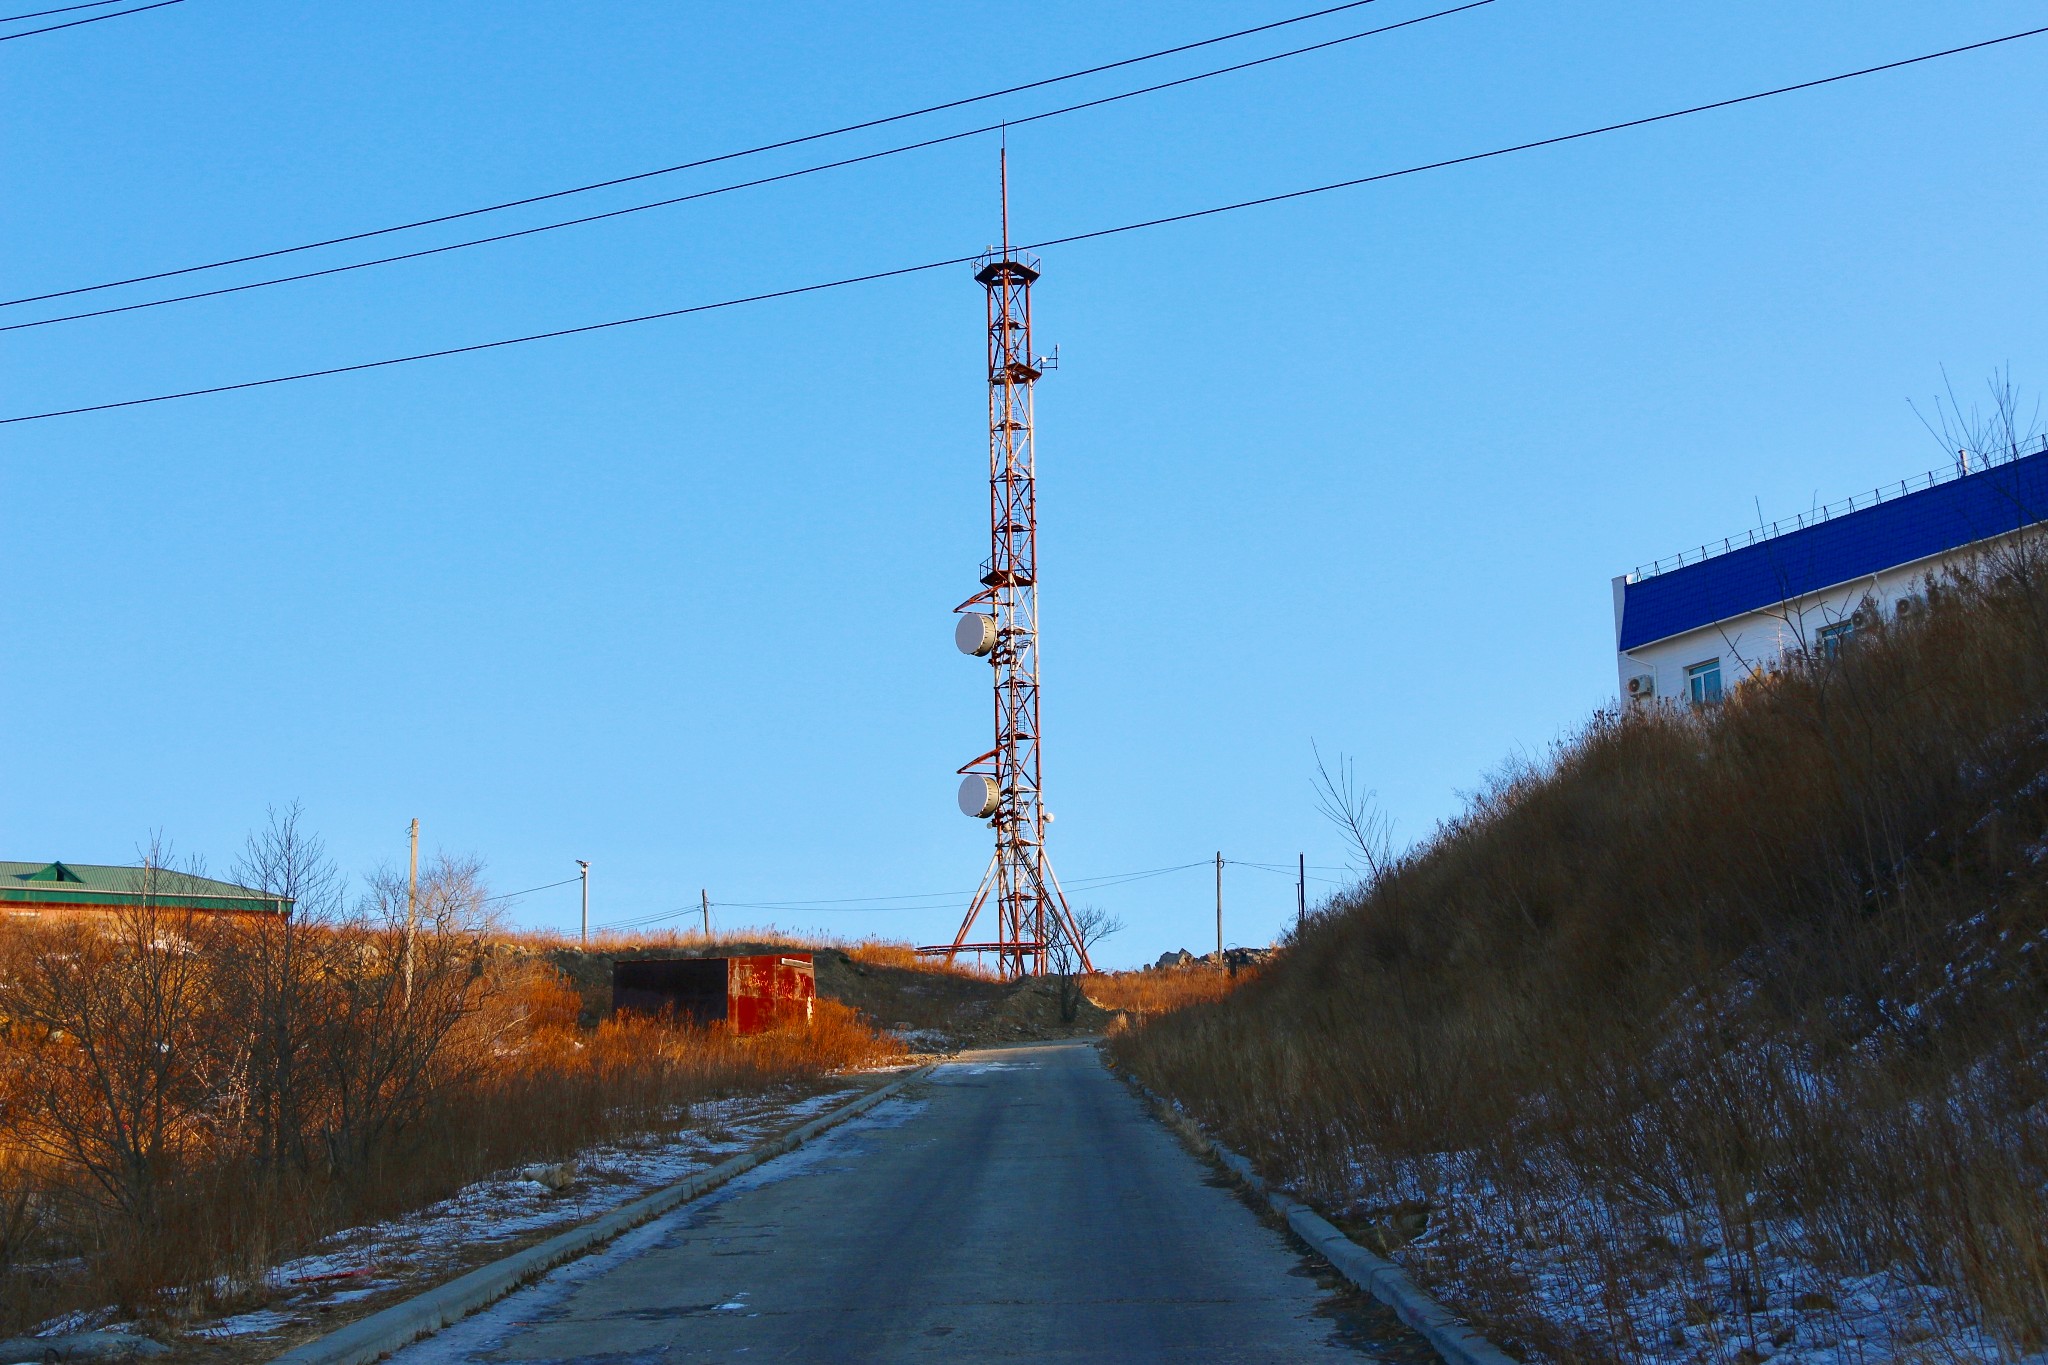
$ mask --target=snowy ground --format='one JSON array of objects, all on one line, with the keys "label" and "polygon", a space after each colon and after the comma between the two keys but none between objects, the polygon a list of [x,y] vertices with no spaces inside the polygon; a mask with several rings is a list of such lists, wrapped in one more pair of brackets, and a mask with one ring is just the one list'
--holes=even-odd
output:
[{"label": "snowy ground", "polygon": [[1796,1218],[1762,1216],[1728,1227],[1710,1210],[1689,1210],[1653,1217],[1571,1190],[1561,1170],[1545,1171],[1547,1191],[1506,1195],[1462,1169],[1467,1163],[1448,1157],[1432,1173],[1433,1200],[1424,1200],[1418,1181],[1407,1199],[1384,1209],[1434,1205],[1426,1230],[1393,1254],[1427,1289],[1453,1307],[1513,1303],[1515,1316],[1541,1319],[1564,1341],[1579,1340],[1641,1365],[1728,1361],[1734,1365],[1875,1365],[1879,1362],[1942,1362],[1946,1365],[2048,1365],[2048,1354],[2020,1356],[1973,1322],[1969,1307],[1954,1295],[1893,1269],[1863,1270],[1818,1264]]},{"label": "snowy ground", "polygon": [[[608,1273],[660,1246],[709,1207],[756,1188],[790,1178],[845,1158],[866,1133],[900,1126],[925,1110],[926,1102],[898,1097],[883,1102],[859,1117],[831,1129],[820,1138],[732,1180],[704,1198],[666,1214],[622,1236],[605,1247],[558,1269],[445,1330],[394,1353],[392,1365],[463,1365],[491,1352],[510,1331],[539,1317],[566,1298],[579,1285]],[[745,1291],[719,1304],[714,1311],[752,1314]]]},{"label": "snowy ground", "polygon": [[[274,1299],[265,1308],[194,1325],[186,1330],[199,1339],[261,1338],[316,1319],[352,1302],[402,1286],[430,1287],[461,1263],[473,1262],[475,1248],[521,1241],[583,1223],[758,1144],[764,1138],[846,1101],[866,1087],[847,1086],[803,1098],[772,1094],[693,1105],[687,1128],[673,1136],[588,1148],[573,1162],[573,1178],[562,1190],[514,1171],[467,1186],[454,1196],[393,1221],[345,1230],[328,1237],[315,1252],[272,1268],[267,1278]],[[42,1324],[35,1335],[48,1337],[95,1328],[123,1329],[111,1309],[96,1313],[74,1313]]]}]

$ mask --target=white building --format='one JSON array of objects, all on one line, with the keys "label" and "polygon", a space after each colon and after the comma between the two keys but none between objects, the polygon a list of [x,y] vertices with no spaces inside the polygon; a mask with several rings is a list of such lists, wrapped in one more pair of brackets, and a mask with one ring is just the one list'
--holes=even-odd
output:
[{"label": "white building", "polygon": [[2048,439],[2040,450],[1970,472],[1936,472],[1646,566],[1612,580],[1620,695],[1639,702],[1653,697],[1705,703],[1719,700],[1725,688],[1773,665],[1789,651],[1834,652],[1875,610],[1891,616],[1916,609],[1931,574],[2048,520]]}]

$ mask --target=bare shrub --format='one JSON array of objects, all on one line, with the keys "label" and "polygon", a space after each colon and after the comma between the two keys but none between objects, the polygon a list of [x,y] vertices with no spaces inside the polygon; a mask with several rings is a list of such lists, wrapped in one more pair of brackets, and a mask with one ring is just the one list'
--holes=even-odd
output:
[{"label": "bare shrub", "polygon": [[473,860],[435,858],[422,871],[419,926],[407,953],[404,881],[380,874],[353,906],[344,903],[343,882],[293,806],[252,836],[235,873],[247,885],[298,901],[293,916],[204,916],[162,903],[178,887],[161,848],[145,856],[133,909],[0,922],[0,1336],[31,1326],[66,1308],[110,1304],[172,1319],[212,1310],[260,1286],[263,1269],[335,1229],[402,1213],[507,1166],[570,1156],[594,1143],[690,1127],[704,1104],[778,1088],[814,1086],[831,1073],[899,1061],[905,1050],[834,1001],[818,1001],[814,1021],[748,1037],[628,1019],[579,1028],[582,998],[556,970],[495,932],[481,870]]},{"label": "bare shrub", "polygon": [[1071,909],[1072,931],[1054,917],[1052,938],[1048,948],[1048,964],[1055,979],[1060,1021],[1069,1025],[1079,1017],[1080,1006],[1086,997],[1080,974],[1093,949],[1125,927],[1121,918],[1098,906],[1084,904]]},{"label": "bare shrub", "polygon": [[[2048,573],[2037,542],[2022,542],[1940,582],[1916,620],[1870,622],[1838,659],[1814,658],[1734,690],[1720,707],[1604,712],[1542,762],[1505,769],[1432,837],[1311,920],[1290,951],[1224,999],[1152,1015],[1113,1042],[1114,1054],[1266,1166],[1376,1236],[1503,1334],[1554,1357],[1631,1360],[1669,1350],[1673,1332],[1713,1360],[1765,1353],[1790,1282],[1812,1303],[1847,1302],[1846,1282],[1881,1273],[1924,1288],[1927,1312],[2027,1352],[2048,1342],[2048,798]],[[1530,1259],[1540,1251],[1585,1277],[1571,1307],[1536,1311]],[[1400,1228],[1425,1209],[1431,1237],[1411,1246]]]},{"label": "bare shrub", "polygon": [[154,1273],[150,1263],[172,1220],[181,1179],[218,1149],[218,1022],[205,1000],[208,924],[202,917],[163,904],[166,850],[152,846],[137,874],[134,905],[108,917],[66,919],[11,940],[5,969],[5,1008],[18,1050],[10,1098],[11,1138],[45,1163],[76,1174],[60,1197],[85,1206],[100,1235],[94,1247],[124,1289]]}]

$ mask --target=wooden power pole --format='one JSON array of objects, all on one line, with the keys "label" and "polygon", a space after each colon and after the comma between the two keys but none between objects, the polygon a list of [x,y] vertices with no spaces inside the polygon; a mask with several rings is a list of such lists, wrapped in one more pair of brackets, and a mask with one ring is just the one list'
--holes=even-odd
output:
[{"label": "wooden power pole", "polygon": [[402,950],[403,1002],[409,1007],[412,992],[414,947],[417,925],[417,877],[419,820],[414,818],[410,821],[408,895],[404,937]]},{"label": "wooden power pole", "polygon": [[708,890],[700,888],[700,898],[702,909],[703,934],[708,946],[710,939],[711,931],[709,915]]}]

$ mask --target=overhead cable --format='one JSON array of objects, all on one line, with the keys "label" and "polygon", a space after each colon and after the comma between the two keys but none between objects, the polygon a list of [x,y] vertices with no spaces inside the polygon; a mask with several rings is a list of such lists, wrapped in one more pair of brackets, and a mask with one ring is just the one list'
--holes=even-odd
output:
[{"label": "overhead cable", "polygon": [[701,906],[688,906],[651,915],[619,921],[603,923],[591,927],[598,931],[614,931],[644,927],[665,920],[679,917],[686,913],[699,913]]},{"label": "overhead cable", "polygon": [[212,298],[383,266],[610,220],[862,164],[1128,100],[1349,43],[1490,5],[1498,0],[1471,0],[1452,8],[1158,84],[851,157],[627,207],[378,258],[208,290],[0,326],[0,333],[38,328]]},{"label": "overhead cable", "polygon": [[[762,902],[710,900],[711,909],[744,909],[806,913],[882,913],[928,908],[909,905],[874,905],[881,901],[922,900],[972,895],[972,890],[796,901]],[[1093,890],[1212,865],[1208,858],[1173,866],[1099,875],[1065,883],[1068,890]],[[594,926],[600,929],[618,929],[640,927],[665,920],[701,913],[702,903]]]},{"label": "overhead cable", "polygon": [[0,24],[24,21],[56,14],[69,13],[84,9],[101,8],[111,4],[121,3],[121,0],[88,0],[88,3],[72,5],[0,18]]},{"label": "overhead cable", "polygon": [[[184,0],[155,0],[155,2],[130,9],[70,21],[41,28],[0,35],[0,42],[14,40],[129,16],[186,2]],[[53,10],[44,13],[59,13],[65,11]],[[37,16],[18,16],[24,18]]]},{"label": "overhead cable", "polygon": [[[1238,866],[1266,872],[1272,875],[1283,876],[1292,882],[1300,875],[1294,867],[1282,867],[1225,859],[1225,866]],[[1307,882],[1322,885],[1344,885],[1341,879],[1318,876],[1305,876]]]},{"label": "overhead cable", "polygon": [[637,182],[867,130],[1083,78],[1248,37],[1362,7],[1377,0],[1351,1],[1268,23],[979,94],[659,168],[392,225],[189,266],[9,300],[0,300],[0,307],[40,301],[248,263],[474,217]]},{"label": "overhead cable", "polygon": [[[1781,96],[1981,50],[2048,33],[2046,26],[1930,53],[1716,101],[1464,155],[1232,203],[1022,244],[1019,249],[1038,251],[1222,215],[1555,146]],[[419,353],[143,397],[0,418],[0,426],[180,400],[382,368],[613,329],[950,268],[975,260],[976,256],[953,257],[651,313]]]},{"label": "overhead cable", "polygon": [[491,903],[513,899],[537,892],[571,884],[582,879],[578,876],[567,878],[560,881],[515,892],[485,898],[484,903]]}]

